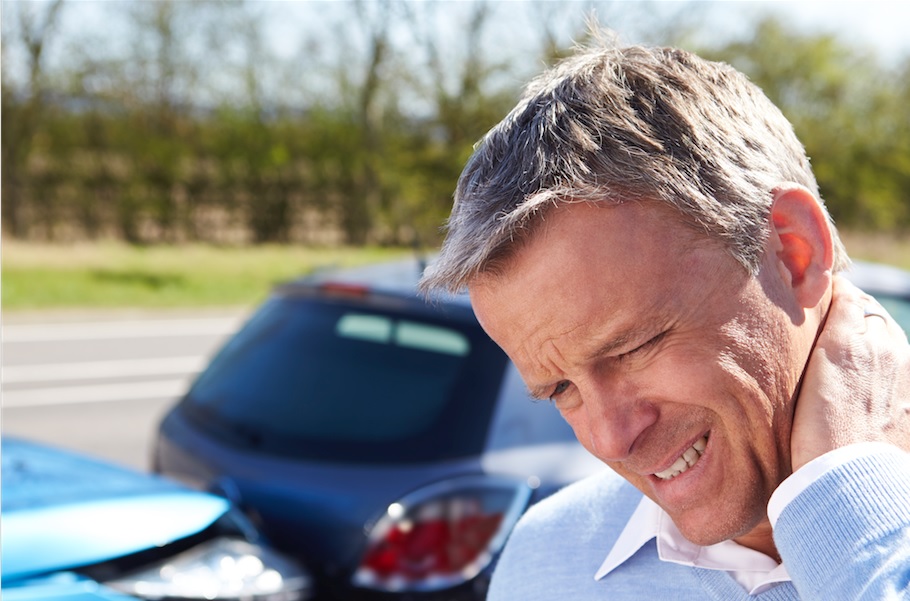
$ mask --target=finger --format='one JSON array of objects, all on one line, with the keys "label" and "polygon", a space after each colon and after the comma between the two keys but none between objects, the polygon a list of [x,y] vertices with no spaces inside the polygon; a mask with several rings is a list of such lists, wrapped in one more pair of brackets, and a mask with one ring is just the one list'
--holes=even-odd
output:
[{"label": "finger", "polygon": [[877,317],[887,322],[887,318],[885,314],[877,307],[871,304],[864,306],[864,318]]},{"label": "finger", "polygon": [[868,303],[864,308],[864,315],[865,333],[872,332],[874,328],[879,328],[881,327],[888,328],[889,324],[889,319],[886,311],[877,303]]},{"label": "finger", "polygon": [[864,327],[862,332],[868,334],[878,334],[889,337],[896,341],[901,340],[906,340],[906,335],[903,329],[900,325],[891,315],[888,311],[876,298],[864,293],[862,297],[863,319]]},{"label": "finger", "polygon": [[865,307],[870,299],[863,291],[841,276],[833,278],[833,291],[829,308],[820,335],[820,342],[827,338],[835,340],[864,333],[866,329],[865,318]]},{"label": "finger", "polygon": [[834,291],[831,312],[828,317],[838,323],[851,324],[857,332],[864,333],[868,332],[870,327],[874,328],[883,325],[888,328],[893,321],[885,308],[873,297],[866,293],[844,278],[839,276],[834,279]]}]

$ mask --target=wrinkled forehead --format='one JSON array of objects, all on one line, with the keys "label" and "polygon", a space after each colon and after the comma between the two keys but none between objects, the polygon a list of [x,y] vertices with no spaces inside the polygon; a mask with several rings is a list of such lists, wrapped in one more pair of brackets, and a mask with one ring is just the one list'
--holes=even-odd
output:
[{"label": "wrinkled forehead", "polygon": [[[468,283],[468,288],[480,285],[486,286],[510,272],[521,257],[533,246],[540,246],[543,252],[564,240],[570,240],[579,236],[585,236],[598,245],[618,245],[617,251],[621,252],[628,243],[628,238],[611,240],[616,234],[597,227],[597,222],[609,217],[610,211],[622,207],[634,206],[640,219],[625,220],[623,234],[643,243],[661,246],[669,236],[683,242],[686,248],[707,248],[729,250],[725,242],[709,235],[703,228],[681,215],[678,210],[660,201],[642,200],[632,200],[624,202],[605,201],[601,202],[566,200],[546,204],[527,217],[523,223],[488,249],[487,256],[475,275]],[[582,219],[567,220],[562,217],[568,212],[583,215]],[[654,259],[661,262],[672,258],[659,253]],[[628,252],[635,252],[633,248],[627,248]],[[576,252],[586,252],[582,247]]]}]

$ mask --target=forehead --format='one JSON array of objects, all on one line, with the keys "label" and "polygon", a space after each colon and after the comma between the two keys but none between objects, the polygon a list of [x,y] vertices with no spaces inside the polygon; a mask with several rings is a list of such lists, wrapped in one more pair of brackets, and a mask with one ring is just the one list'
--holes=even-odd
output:
[{"label": "forehead", "polygon": [[682,256],[665,252],[669,248],[686,252],[699,248],[724,252],[719,242],[713,241],[684,222],[675,210],[657,202],[629,202],[621,204],[601,204],[576,202],[563,204],[543,213],[538,223],[529,229],[527,235],[513,240],[508,251],[501,252],[469,285],[470,289],[499,285],[516,276],[543,277],[537,273],[546,270],[553,259],[576,259],[585,264],[596,266],[596,271],[610,270],[619,273],[630,269],[654,271],[677,267]]},{"label": "forehead", "polygon": [[539,337],[529,330],[531,322],[540,331],[565,333],[573,329],[583,329],[591,322],[625,325],[629,327],[664,307],[690,297],[693,289],[703,285],[704,275],[715,267],[706,269],[706,263],[716,263],[718,268],[730,269],[729,255],[717,244],[698,236],[669,209],[655,203],[627,203],[620,205],[596,205],[577,203],[562,206],[548,213],[532,237],[497,271],[480,275],[468,286],[478,317],[491,336],[510,351],[507,345],[522,330],[528,340]]}]

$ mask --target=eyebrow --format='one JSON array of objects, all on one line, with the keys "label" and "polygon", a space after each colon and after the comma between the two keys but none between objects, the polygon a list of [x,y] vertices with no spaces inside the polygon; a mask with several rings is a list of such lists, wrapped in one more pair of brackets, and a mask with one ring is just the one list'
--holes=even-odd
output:
[{"label": "eyebrow", "polygon": [[[584,359],[588,362],[610,356],[620,349],[625,347],[632,341],[648,335],[650,328],[632,327],[620,333],[595,349],[592,353],[588,354]],[[548,400],[550,397],[549,389],[556,384],[548,384],[532,387],[527,387],[527,393],[532,399],[539,400]]]}]

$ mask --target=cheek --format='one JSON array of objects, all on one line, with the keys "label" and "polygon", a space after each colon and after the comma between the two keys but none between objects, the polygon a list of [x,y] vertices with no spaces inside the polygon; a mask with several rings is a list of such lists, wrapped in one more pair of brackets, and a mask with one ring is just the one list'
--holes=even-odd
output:
[{"label": "cheek", "polygon": [[[725,429],[737,434],[744,430],[767,429],[773,425],[781,411],[780,395],[773,391],[777,381],[777,370],[763,356],[728,340],[717,344],[707,341],[700,345],[678,345],[674,348],[668,348],[654,364],[646,379],[641,380],[642,393],[659,407],[667,403],[685,406],[685,412],[694,419],[717,422]],[[675,410],[668,414],[679,420]]]},{"label": "cheek", "polygon": [[799,376],[792,355],[792,345],[787,327],[772,315],[732,322],[724,328],[726,343],[719,362],[722,368],[740,388],[753,391],[755,396],[760,397],[766,411],[773,414],[782,412],[789,413]]},{"label": "cheek", "polygon": [[749,461],[765,467],[759,469],[763,471],[778,470],[789,463],[789,443],[792,412],[784,352],[762,354],[763,347],[759,345],[748,348],[738,345],[730,345],[717,356],[715,381],[719,383],[712,399],[712,409],[722,424],[724,438],[731,447],[750,457]]},{"label": "cheek", "polygon": [[635,376],[636,386],[642,397],[657,403],[668,402],[696,406],[710,405],[712,399],[722,390],[725,373],[717,353],[713,352],[710,344],[702,339],[701,343],[678,340],[661,349],[649,364]]},{"label": "cheek", "polygon": [[[765,358],[744,348],[721,345],[720,349],[690,348],[667,358],[663,368],[655,373],[654,396],[666,427],[667,421],[683,423],[691,428],[698,424],[709,428],[726,466],[731,466],[728,477],[736,480],[743,489],[752,491],[768,482],[780,483],[789,463],[789,446],[791,415],[788,399],[775,392],[777,368]],[[621,465],[610,465],[613,469],[642,490],[647,491],[650,482],[635,474],[626,472]]]}]

